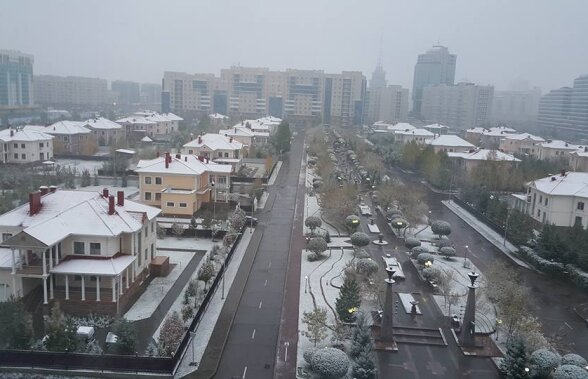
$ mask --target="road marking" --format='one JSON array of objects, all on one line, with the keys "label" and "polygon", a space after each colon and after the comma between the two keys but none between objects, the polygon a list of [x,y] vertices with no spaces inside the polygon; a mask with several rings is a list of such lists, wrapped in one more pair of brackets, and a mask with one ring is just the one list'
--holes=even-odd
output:
[{"label": "road marking", "polygon": [[268,269],[269,267],[271,269],[272,264],[270,260],[269,265]]},{"label": "road marking", "polygon": [[251,339],[254,339],[255,337],[256,330],[254,329],[252,334]]},{"label": "road marking", "polygon": [[264,283],[264,286],[268,286],[267,285],[268,280],[266,279]]},{"label": "road marking", "polygon": [[262,301],[259,302],[259,307],[257,308],[261,309],[262,305]]},{"label": "road marking", "polygon": [[247,366],[245,366],[244,369],[242,377],[242,379],[245,379],[246,377],[247,370]]},{"label": "road marking", "polygon": [[564,324],[571,330],[573,330],[573,327],[568,324],[568,323],[564,321]]}]

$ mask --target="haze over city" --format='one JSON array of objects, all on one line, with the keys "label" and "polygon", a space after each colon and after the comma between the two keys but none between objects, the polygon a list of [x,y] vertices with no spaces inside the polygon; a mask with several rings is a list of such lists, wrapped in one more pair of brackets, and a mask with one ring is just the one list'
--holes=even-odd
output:
[{"label": "haze over city", "polygon": [[376,65],[381,39],[383,67],[389,82],[411,88],[415,56],[439,42],[458,56],[455,79],[493,85],[498,89],[509,89],[525,81],[546,91],[571,84],[573,78],[585,73],[588,62],[588,50],[584,44],[588,29],[585,17],[588,11],[588,2],[580,0],[560,2],[546,0],[534,1],[477,1],[465,0],[443,1],[312,1],[177,1],[40,1],[24,0],[1,3],[2,14],[11,14],[0,23],[0,47],[29,52],[35,56],[35,74],[74,75],[159,83],[164,71],[206,72],[218,74],[221,68],[237,65],[250,67],[313,69],[335,72],[354,69],[369,74]]}]

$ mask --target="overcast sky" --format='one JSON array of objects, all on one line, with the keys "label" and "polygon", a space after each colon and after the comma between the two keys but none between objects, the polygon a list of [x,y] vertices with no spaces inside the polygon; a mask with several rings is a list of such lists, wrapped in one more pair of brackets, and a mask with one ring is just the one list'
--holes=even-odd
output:
[{"label": "overcast sky", "polygon": [[377,61],[380,38],[383,42],[383,64],[389,83],[411,87],[416,56],[438,42],[457,55],[456,79],[495,85],[497,89],[506,89],[514,81],[525,80],[544,91],[571,84],[575,77],[588,73],[588,0],[375,0],[183,0],[0,0],[0,49],[15,49],[35,55],[35,74],[75,75],[159,83],[164,71],[206,72],[218,75],[221,69],[233,65],[265,67],[276,70],[288,68],[322,69],[328,72],[359,69],[369,78]]}]

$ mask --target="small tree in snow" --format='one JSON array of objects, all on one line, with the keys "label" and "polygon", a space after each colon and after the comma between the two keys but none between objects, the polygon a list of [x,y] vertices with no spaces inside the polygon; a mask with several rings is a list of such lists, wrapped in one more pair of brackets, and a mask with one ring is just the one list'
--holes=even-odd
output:
[{"label": "small tree in snow", "polygon": [[559,365],[561,361],[561,357],[556,353],[547,349],[538,349],[531,354],[529,361],[531,372],[532,377],[537,378],[548,378]]},{"label": "small tree in snow", "polygon": [[340,291],[339,296],[336,300],[335,304],[337,313],[339,318],[342,322],[352,322],[355,318],[355,314],[361,303],[360,288],[356,280],[348,276],[346,276]]},{"label": "small tree in snow", "polygon": [[328,246],[325,240],[321,237],[315,237],[310,240],[308,244],[307,249],[317,255],[317,257],[321,257],[324,251],[325,252],[328,248]]},{"label": "small tree in snow", "polygon": [[182,225],[178,223],[173,223],[171,227],[172,231],[172,232],[176,237],[181,238],[181,237],[184,233],[185,230],[184,229]]},{"label": "small tree in snow", "polygon": [[431,262],[432,264],[434,261],[434,256],[428,253],[422,253],[417,256],[417,262],[422,265],[423,265],[427,262]]},{"label": "small tree in snow", "polygon": [[366,258],[362,259],[359,259],[356,263],[356,272],[367,277],[369,277],[378,272],[379,266],[375,261],[370,258]]},{"label": "small tree in snow", "polygon": [[419,255],[424,253],[428,254],[429,252],[429,251],[426,247],[422,246],[416,246],[418,247],[413,247],[411,250],[411,255],[410,253],[411,258],[416,259]]},{"label": "small tree in snow", "polygon": [[351,244],[352,244],[355,251],[359,248],[366,246],[370,243],[370,239],[369,238],[365,233],[361,232],[356,232],[351,235],[350,240],[351,238]]},{"label": "small tree in snow", "polygon": [[198,279],[202,281],[204,281],[205,285],[205,290],[207,286],[207,283],[211,280],[214,275],[215,272],[213,263],[207,260],[207,261],[203,263],[198,272]]},{"label": "small tree in snow", "polygon": [[310,216],[306,218],[305,222],[305,226],[309,228],[311,230],[311,234],[314,235],[315,233],[315,229],[319,228],[322,224],[322,222],[320,218],[315,216]]},{"label": "small tree in snow", "polygon": [[182,339],[184,332],[184,326],[179,316],[178,312],[174,311],[173,313],[166,318],[160,332],[159,339],[159,346],[162,353],[166,356],[170,356],[175,353]]},{"label": "small tree in snow", "polygon": [[451,232],[451,227],[450,223],[447,222],[442,220],[435,220],[437,221],[433,221],[431,225],[431,229],[433,233],[438,235],[440,240],[443,236],[447,236],[452,233]]},{"label": "small tree in snow", "polygon": [[327,337],[327,328],[326,324],[327,318],[327,310],[321,307],[317,307],[312,312],[303,312],[303,322],[307,328],[307,337],[313,342],[315,347],[319,343]]},{"label": "small tree in snow", "polygon": [[456,255],[456,250],[452,247],[447,246],[439,249],[439,254],[443,256],[445,259],[449,259],[454,256]]},{"label": "small tree in snow", "polygon": [[409,249],[409,250],[416,247],[421,246],[421,241],[413,237],[407,237],[405,240],[405,247]]},{"label": "small tree in snow", "polygon": [[322,349],[318,349],[312,356],[311,361],[311,369],[321,378],[329,379],[342,378],[348,373],[350,363],[348,357],[343,351],[333,348],[327,347]]},{"label": "small tree in snow", "polygon": [[135,354],[136,350],[136,340],[137,338],[135,325],[129,321],[125,318],[121,318],[115,323],[114,328],[114,333],[118,337],[117,342],[115,346],[115,350],[117,354],[130,355]]},{"label": "small tree in snow", "polygon": [[350,215],[346,217],[345,222],[345,226],[349,229],[347,230],[351,233],[355,232],[360,224],[360,220],[358,216],[354,215]]},{"label": "small tree in snow", "polygon": [[555,370],[552,377],[554,379],[584,379],[588,378],[588,375],[585,368],[582,368],[575,365],[562,365]]},{"label": "small tree in snow", "polygon": [[588,366],[588,363],[586,359],[581,356],[577,354],[571,353],[570,353],[563,356],[561,361],[561,365],[576,365],[576,366],[584,368]]},{"label": "small tree in snow", "polygon": [[525,370],[527,366],[527,355],[524,340],[516,336],[509,340],[507,347],[507,353],[500,367],[507,379],[522,379],[530,377]]}]

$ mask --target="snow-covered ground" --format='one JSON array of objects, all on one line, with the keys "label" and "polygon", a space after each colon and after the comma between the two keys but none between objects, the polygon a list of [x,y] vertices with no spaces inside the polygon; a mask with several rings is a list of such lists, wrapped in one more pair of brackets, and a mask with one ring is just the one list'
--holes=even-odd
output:
[{"label": "snow-covered ground", "polygon": [[[314,216],[319,217],[322,219],[322,215],[320,206],[318,203],[318,198],[315,193],[313,196],[309,196],[308,191],[305,195],[305,200],[304,219],[310,216]],[[312,179],[316,176],[314,173],[314,169],[308,167],[306,171],[306,184],[307,190],[312,190]],[[331,237],[339,235],[339,232],[335,228],[323,221],[322,225],[320,229],[328,231]],[[305,227],[305,235],[311,231]],[[342,231],[343,234],[346,231]]]},{"label": "snow-covered ground", "polygon": [[130,198],[139,193],[139,187],[130,187],[108,186],[88,186],[86,187],[79,187],[78,190],[83,191],[93,192],[97,192],[102,193],[103,189],[106,188],[109,190],[109,194],[116,196],[118,191],[123,191],[125,198]]},{"label": "snow-covered ground", "polygon": [[266,203],[269,197],[269,193],[266,191],[264,191],[258,203],[257,204],[257,209],[261,209],[265,208]]},{"label": "snow-covered ground", "polygon": [[[212,242],[211,238],[204,238],[184,237],[180,238],[172,236],[167,236],[161,239],[157,238],[157,249],[176,249],[200,251],[210,251],[215,243],[216,242]],[[221,243],[220,241],[216,243]]]},{"label": "snow-covered ground", "polygon": [[153,279],[143,294],[127,312],[125,318],[132,321],[149,318],[157,308],[167,293],[195,254],[194,252],[168,251],[159,251],[158,256],[168,256],[170,260],[170,264],[175,264],[175,266],[169,274],[165,277],[157,277]]},{"label": "snow-covered ground", "polygon": [[98,172],[96,171],[102,168],[105,161],[84,160],[68,159],[56,159],[55,166],[68,167],[71,169],[75,168],[80,175],[82,171],[87,170],[93,175]]},{"label": "snow-covered ground", "polygon": [[[192,361],[192,355],[193,353],[195,362],[200,362],[216,323],[224,303],[224,299],[221,299],[222,295],[222,291],[217,287],[212,299],[195,331],[191,344],[185,351],[175,376],[177,378],[183,377],[189,373],[196,370],[198,366],[189,366]],[[252,235],[252,229],[247,228],[244,233],[238,246],[237,247],[231,260],[227,267],[225,275],[225,294],[228,293],[239,267]],[[184,290],[178,299],[182,300]]]},{"label": "snow-covered ground", "polygon": [[273,185],[277,177],[282,165],[282,161],[278,161],[274,170],[272,173],[272,174],[268,180],[268,185]]}]

